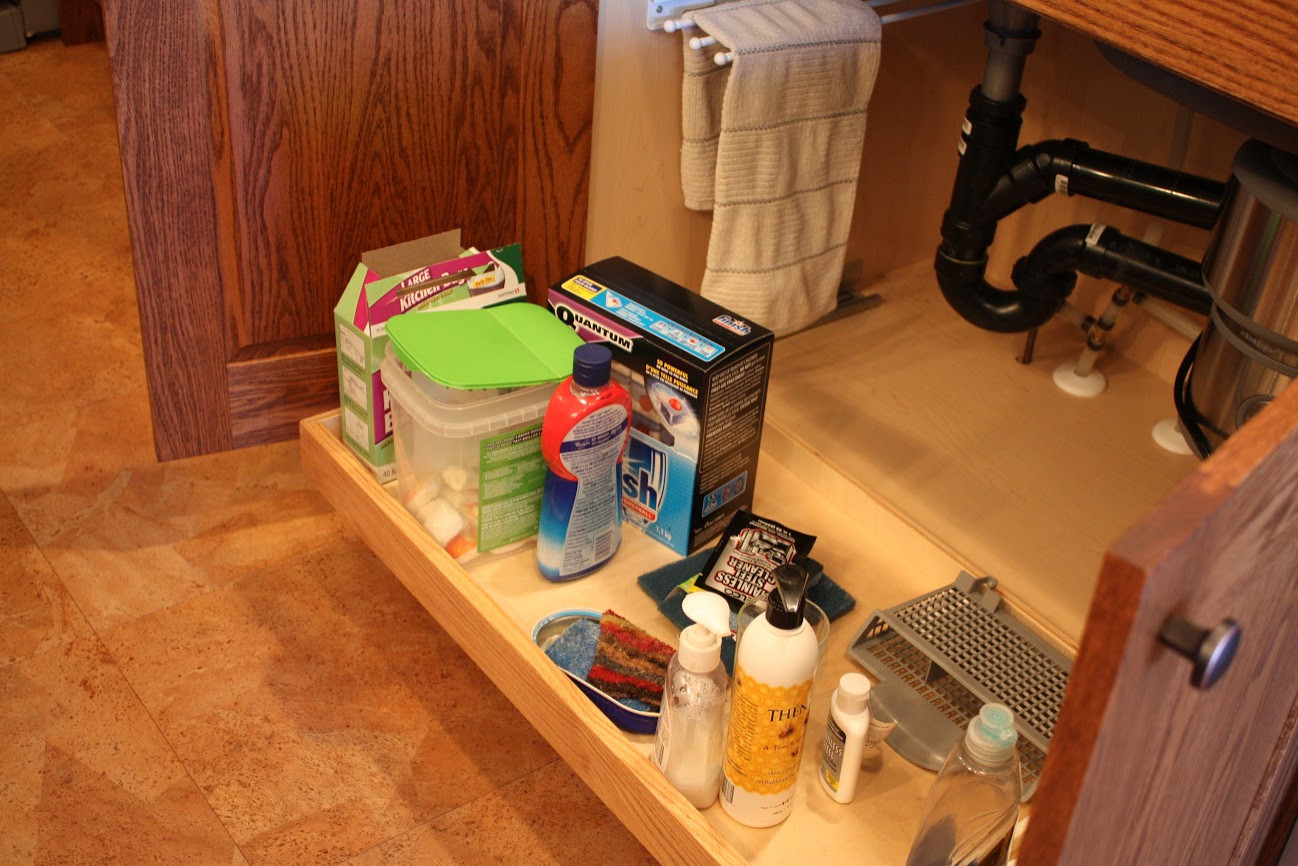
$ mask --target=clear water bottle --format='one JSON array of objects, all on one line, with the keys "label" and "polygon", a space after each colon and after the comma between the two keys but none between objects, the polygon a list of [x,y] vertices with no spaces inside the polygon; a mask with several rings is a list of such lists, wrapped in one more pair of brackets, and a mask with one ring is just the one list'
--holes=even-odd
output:
[{"label": "clear water bottle", "polygon": [[956,743],[938,775],[925,803],[921,825],[907,860],[907,866],[1003,866],[1007,861],[1011,837],[1017,820],[1021,793],[1021,782],[1013,713],[1002,704],[989,704],[982,707],[978,716],[969,723],[964,736]]}]

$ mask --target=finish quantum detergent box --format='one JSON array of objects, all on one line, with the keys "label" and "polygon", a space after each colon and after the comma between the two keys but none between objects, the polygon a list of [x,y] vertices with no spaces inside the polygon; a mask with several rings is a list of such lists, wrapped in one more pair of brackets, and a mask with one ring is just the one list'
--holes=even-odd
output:
[{"label": "finish quantum detergent box", "polygon": [[387,343],[387,321],[398,313],[486,307],[526,299],[521,247],[517,244],[484,252],[461,247],[459,229],[364,253],[334,310],[343,439],[368,466],[380,483],[395,480],[391,404],[379,370]]},{"label": "finish quantum detergent box", "polygon": [[633,396],[632,432],[620,474],[624,519],[683,556],[719,535],[737,509],[751,510],[774,334],[691,291],[625,259],[613,257],[589,265],[549,288],[548,303],[554,314],[588,342],[605,342],[613,352],[615,376]]}]

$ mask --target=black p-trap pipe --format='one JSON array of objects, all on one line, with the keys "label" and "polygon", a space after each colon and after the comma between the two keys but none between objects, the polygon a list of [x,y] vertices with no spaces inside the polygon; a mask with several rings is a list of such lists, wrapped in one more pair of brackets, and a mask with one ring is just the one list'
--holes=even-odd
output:
[{"label": "black p-trap pipe", "polygon": [[935,271],[945,299],[962,317],[981,328],[1001,332],[1027,331],[1046,323],[1072,291],[1078,272],[1116,281],[1201,313],[1210,304],[1198,263],[1125,236],[1113,229],[1075,226],[1050,234],[1014,267],[1012,290],[999,289],[986,281],[987,252],[1001,218],[1056,191],[1082,195],[1197,226],[1211,227],[1220,211],[1224,184],[1097,150],[1074,140],[1048,141],[1018,150],[1017,141],[1025,102],[1017,87],[1027,57],[1038,38],[1035,16],[1000,0],[992,0],[987,30],[988,59],[983,84],[972,92],[959,147],[961,154],[950,204],[942,219],[942,239],[935,258]]}]

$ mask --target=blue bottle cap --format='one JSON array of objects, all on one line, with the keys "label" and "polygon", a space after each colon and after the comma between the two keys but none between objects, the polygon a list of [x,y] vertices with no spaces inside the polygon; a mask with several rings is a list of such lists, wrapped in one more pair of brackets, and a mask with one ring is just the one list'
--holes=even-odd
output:
[{"label": "blue bottle cap", "polygon": [[584,344],[574,349],[572,378],[575,383],[584,387],[598,387],[608,382],[611,375],[612,354],[609,348],[602,344]]},{"label": "blue bottle cap", "polygon": [[1006,705],[992,703],[982,705],[978,716],[971,720],[966,730],[965,743],[967,752],[977,761],[988,766],[1001,763],[1008,759],[1015,750],[1018,737],[1014,724],[1014,714]]}]

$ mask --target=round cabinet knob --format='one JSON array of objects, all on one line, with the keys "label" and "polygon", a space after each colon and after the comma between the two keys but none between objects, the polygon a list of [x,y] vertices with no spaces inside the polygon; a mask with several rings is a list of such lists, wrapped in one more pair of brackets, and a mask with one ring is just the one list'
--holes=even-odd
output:
[{"label": "round cabinet knob", "polygon": [[1206,629],[1176,616],[1170,616],[1159,634],[1160,641],[1192,661],[1191,686],[1206,690],[1216,683],[1228,670],[1236,653],[1242,631],[1241,627],[1232,619],[1227,618],[1211,629]]}]

